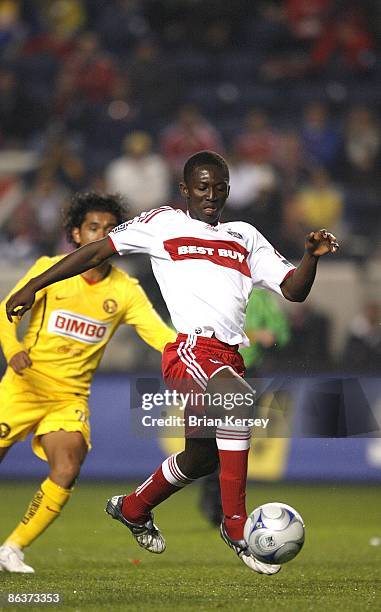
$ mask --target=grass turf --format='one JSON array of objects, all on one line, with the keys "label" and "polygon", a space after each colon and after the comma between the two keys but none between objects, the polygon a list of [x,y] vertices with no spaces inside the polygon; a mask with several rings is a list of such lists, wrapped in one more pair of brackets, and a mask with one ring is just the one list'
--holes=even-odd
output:
[{"label": "grass turf", "polygon": [[[0,573],[0,593],[28,593],[59,592],[65,601],[59,606],[28,606],[28,609],[129,611],[142,610],[164,611],[213,610],[245,611],[249,610],[298,612],[336,610],[381,610],[381,546],[370,546],[370,538],[381,537],[381,490],[375,486],[305,486],[278,484],[250,486],[248,492],[248,509],[271,500],[283,501],[297,508],[306,522],[306,543],[298,558],[289,563],[274,577],[261,576],[250,572],[221,541],[216,529],[210,527],[197,511],[198,491],[196,486],[190,487],[170,499],[156,511],[156,520],[167,538],[167,551],[161,556],[149,554],[135,545],[128,531],[105,515],[103,508],[107,497],[123,491],[124,487],[114,483],[101,484],[78,484],[72,499],[59,520],[27,552],[26,561],[36,568],[36,575],[20,575]],[[0,538],[4,537],[14,526],[35,489],[30,483],[20,484],[0,482]],[[20,610],[21,606],[10,606],[5,610]]]}]

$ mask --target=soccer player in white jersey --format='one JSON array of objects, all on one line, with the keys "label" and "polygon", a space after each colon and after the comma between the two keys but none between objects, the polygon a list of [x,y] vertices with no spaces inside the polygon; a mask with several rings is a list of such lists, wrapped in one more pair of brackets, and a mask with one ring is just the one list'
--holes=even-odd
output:
[{"label": "soccer player in white jersey", "polygon": [[[225,160],[214,152],[200,151],[186,162],[180,190],[187,203],[187,213],[165,206],[146,212],[114,229],[108,237],[80,248],[34,279],[11,297],[6,305],[9,321],[14,316],[20,317],[32,306],[36,291],[50,284],[83,272],[98,265],[114,254],[147,253],[178,334],[176,342],[166,345],[163,356],[163,376],[169,387],[180,390],[193,390],[239,398],[250,397],[252,390],[243,379],[244,367],[237,346],[249,344],[243,330],[245,309],[252,287],[260,287],[271,290],[292,301],[304,301],[312,287],[319,257],[337,250],[336,238],[325,230],[311,232],[306,238],[303,258],[296,268],[288,263],[253,226],[243,222],[220,223],[222,211],[229,194],[229,171]],[[259,573],[275,574],[281,566],[262,564],[249,553],[243,537],[243,528],[246,520],[245,497],[250,428],[236,421],[232,424],[217,426],[211,435],[210,430],[191,426],[190,415],[205,415],[204,405],[187,405],[185,412],[187,425],[184,451],[166,459],[151,476],[130,495],[118,495],[109,500],[106,509],[108,513],[129,528],[139,545],[153,553],[162,553],[165,549],[164,538],[153,522],[152,509],[171,495],[198,478],[214,471],[219,463],[221,494],[224,518],[220,528],[224,540],[250,569]],[[250,400],[247,406],[235,411],[235,417],[249,415]],[[224,416],[222,407],[218,416]]]}]

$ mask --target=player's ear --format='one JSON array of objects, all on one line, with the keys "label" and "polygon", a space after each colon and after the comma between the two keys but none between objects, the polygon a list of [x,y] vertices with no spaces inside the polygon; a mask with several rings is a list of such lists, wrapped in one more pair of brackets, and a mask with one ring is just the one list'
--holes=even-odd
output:
[{"label": "player's ear", "polygon": [[228,184],[227,187],[227,198],[229,196],[230,192],[230,184]]},{"label": "player's ear", "polygon": [[180,182],[179,185],[180,192],[182,196],[186,199],[189,199],[189,192],[187,187],[185,183],[184,182]]},{"label": "player's ear", "polygon": [[72,230],[72,238],[74,242],[75,242],[77,246],[79,245],[81,241],[80,238],[80,228],[76,227],[75,226]]}]

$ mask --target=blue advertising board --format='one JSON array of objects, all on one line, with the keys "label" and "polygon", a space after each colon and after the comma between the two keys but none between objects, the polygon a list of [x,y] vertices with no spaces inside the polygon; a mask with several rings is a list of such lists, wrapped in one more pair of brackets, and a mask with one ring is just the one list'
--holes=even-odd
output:
[{"label": "blue advertising board", "polygon": [[[249,466],[249,478],[258,480],[341,481],[381,481],[381,437],[377,427],[380,420],[381,379],[362,379],[360,392],[353,380],[345,381],[345,387],[363,416],[367,409],[368,431],[360,431],[364,421],[353,421],[352,412],[346,413],[332,405],[332,385],[330,380],[328,401],[326,393],[327,389],[323,389],[323,408],[331,401],[331,408],[328,421],[323,419],[323,431],[316,435],[314,418],[323,409],[315,400],[313,390],[303,388],[303,384],[292,384],[287,396],[293,407],[291,434],[277,437],[259,437],[253,440]],[[92,448],[82,469],[81,479],[98,479],[133,480],[147,477],[168,454],[182,449],[183,443],[180,429],[177,437],[166,437],[166,429],[137,428],[135,423],[145,414],[136,407],[131,409],[131,387],[136,384],[137,377],[125,375],[106,375],[100,374],[94,380],[90,402],[91,412]],[[46,473],[46,464],[33,455],[30,444],[26,441],[13,447],[1,466],[0,478],[10,479],[42,478]],[[332,412],[335,416],[339,431],[332,431]],[[359,405],[367,397],[367,406]],[[318,396],[321,400],[322,391],[320,386]],[[342,429],[353,429],[343,433]],[[140,375],[139,382],[145,378]],[[167,414],[161,410],[160,414]]]}]

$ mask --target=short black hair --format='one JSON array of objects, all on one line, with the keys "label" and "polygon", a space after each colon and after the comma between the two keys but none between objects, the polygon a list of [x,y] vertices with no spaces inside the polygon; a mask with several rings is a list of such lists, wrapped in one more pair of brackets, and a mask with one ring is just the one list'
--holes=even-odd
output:
[{"label": "short black hair", "polygon": [[94,211],[107,212],[115,216],[117,226],[125,221],[127,217],[127,211],[126,204],[122,196],[118,194],[100,194],[93,192],[78,192],[72,196],[69,207],[64,212],[64,227],[66,234],[67,241],[72,244],[77,245],[72,236],[72,230],[75,228],[80,228],[85,219],[87,213]]},{"label": "short black hair", "polygon": [[215,152],[207,150],[203,150],[191,156],[185,163],[183,172],[185,184],[188,182],[194,169],[201,166],[208,165],[213,165],[217,166],[222,169],[226,176],[229,181],[229,171],[228,166],[225,160],[222,156]]}]

